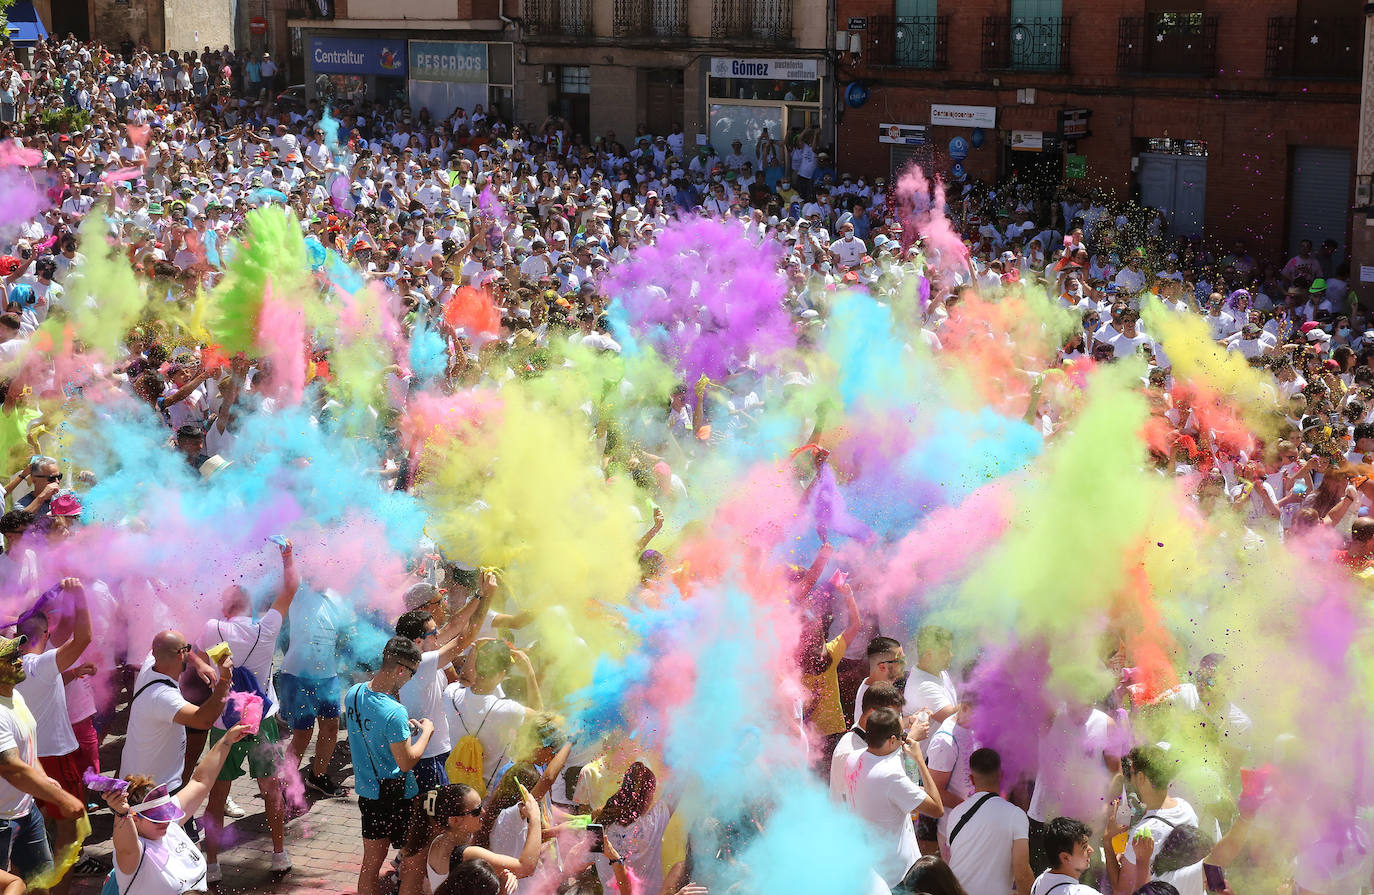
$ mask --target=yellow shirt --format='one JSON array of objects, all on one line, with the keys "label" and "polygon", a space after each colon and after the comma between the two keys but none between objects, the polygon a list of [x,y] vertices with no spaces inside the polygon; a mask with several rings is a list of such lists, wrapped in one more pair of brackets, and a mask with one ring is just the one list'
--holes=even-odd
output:
[{"label": "yellow shirt", "polygon": [[826,644],[826,652],[829,658],[828,667],[818,675],[802,675],[801,682],[805,688],[817,698],[810,716],[810,722],[821,735],[828,736],[844,732],[848,727],[841,706],[837,668],[848,646],[842,634]]}]

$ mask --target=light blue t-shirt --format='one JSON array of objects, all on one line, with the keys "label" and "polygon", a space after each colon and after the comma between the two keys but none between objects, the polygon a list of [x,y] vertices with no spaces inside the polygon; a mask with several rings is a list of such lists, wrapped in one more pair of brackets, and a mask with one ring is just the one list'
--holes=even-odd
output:
[{"label": "light blue t-shirt", "polygon": [[391,744],[409,741],[410,731],[408,714],[402,703],[388,695],[375,691],[365,682],[351,687],[345,699],[346,726],[355,779],[355,788],[360,797],[375,799],[380,798],[381,780],[405,778],[405,798],[411,798],[418,794],[418,784],[412,771],[402,772],[391,751]]},{"label": "light blue t-shirt", "polygon": [[310,590],[302,590],[294,600],[288,614],[289,645],[283,658],[281,672],[299,677],[322,679],[334,677],[338,671],[337,640],[344,613],[339,604],[325,594]]}]

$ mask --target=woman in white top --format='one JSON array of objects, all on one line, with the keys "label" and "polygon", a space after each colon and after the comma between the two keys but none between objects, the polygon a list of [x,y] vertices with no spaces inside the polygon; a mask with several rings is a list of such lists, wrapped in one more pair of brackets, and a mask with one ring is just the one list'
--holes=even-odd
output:
[{"label": "woman in white top", "polygon": [[411,825],[422,839],[412,845],[426,848],[426,873],[428,892],[435,893],[456,867],[466,862],[483,862],[498,871],[507,871],[517,878],[529,877],[537,867],[542,839],[542,816],[532,795],[522,790],[522,797],[526,811],[527,828],[524,846],[519,857],[498,854],[487,849],[469,844],[481,826],[482,800],[476,790],[464,784],[448,784],[425,793],[422,800],[427,822]]},{"label": "woman in white top", "polygon": [[112,840],[114,848],[114,876],[121,895],[179,895],[183,893],[208,891],[206,859],[179,824],[186,818],[193,816],[205,800],[233,745],[249,733],[247,726],[239,725],[230,729],[201,760],[189,781],[175,796],[168,795],[167,788],[144,776],[127,777],[127,790],[107,792],[104,797],[115,817]]},{"label": "woman in white top", "polygon": [[[606,843],[622,856],[628,868],[640,882],[639,891],[647,893],[657,892],[662,888],[663,878],[661,855],[662,842],[670,813],[663,801],[655,799],[657,782],[653,771],[637,760],[627,770],[619,787],[599,810],[593,812],[593,821],[603,826]],[[608,890],[615,881],[616,869],[609,853],[591,855],[603,884]]]}]

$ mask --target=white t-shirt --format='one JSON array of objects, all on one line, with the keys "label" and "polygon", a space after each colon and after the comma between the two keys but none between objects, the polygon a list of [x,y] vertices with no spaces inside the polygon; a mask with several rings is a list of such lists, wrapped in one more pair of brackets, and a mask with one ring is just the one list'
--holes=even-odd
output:
[{"label": "white t-shirt", "polygon": [[1083,723],[1076,723],[1065,710],[1057,714],[1048,732],[1040,739],[1038,773],[1028,812],[1030,818],[1043,823],[1059,816],[1097,819],[1105,808],[1107,792],[1113,776],[1104,763],[1103,754],[1115,724],[1109,716],[1094,708]]},{"label": "white t-shirt", "polygon": [[[980,747],[971,731],[957,724],[957,715],[952,715],[940,724],[929,740],[927,763],[930,770],[951,773],[946,789],[966,801],[975,790],[970,777],[969,756]],[[947,811],[938,821],[938,831],[943,840],[948,834],[951,811]]]},{"label": "white t-shirt", "polygon": [[1099,891],[1089,886],[1080,883],[1073,877],[1047,870],[1036,879],[1031,888],[1030,895],[1051,895],[1051,890],[1053,895],[1102,895]]},{"label": "white t-shirt", "polygon": [[[925,671],[917,667],[912,667],[909,671],[904,691],[904,714],[910,715],[922,709],[929,711],[933,714],[956,705],[959,700],[952,681],[947,671],[940,672],[938,676]],[[934,728],[922,744],[923,754],[928,753],[930,738],[935,733]]]},{"label": "white t-shirt", "polygon": [[845,782],[849,803],[854,813],[868,823],[874,832],[873,845],[879,857],[874,869],[889,887],[897,885],[920,856],[911,814],[927,799],[926,791],[907,776],[902,761],[901,749],[884,756],[878,756],[867,750],[851,755],[846,763]]},{"label": "white t-shirt", "polygon": [[1122,857],[1128,863],[1135,864],[1135,850],[1131,846],[1138,831],[1143,828],[1148,829],[1153,838],[1153,849],[1150,859],[1151,863],[1158,854],[1165,840],[1175,827],[1187,824],[1198,825],[1198,817],[1189,803],[1182,799],[1175,798],[1175,806],[1146,812],[1142,819],[1130,828],[1127,847]]},{"label": "white t-shirt", "polygon": [[182,708],[192,704],[182,697],[176,681],[154,670],[151,655],[144,663],[135,681],[125,744],[121,756],[119,776],[123,777],[138,774],[149,776],[158,784],[165,784],[174,790],[180,786],[186,748],[186,728],[172,719]]},{"label": "white t-shirt", "polygon": [[424,652],[413,676],[402,685],[399,692],[400,699],[412,720],[430,719],[434,726],[434,731],[422,757],[429,758],[447,753],[451,748],[450,730],[447,712],[443,711],[444,691],[447,682],[439,665],[440,652],[436,650]]},{"label": "white t-shirt", "polygon": [[142,867],[132,874],[124,874],[115,864],[115,876],[121,895],[164,895],[169,892],[205,891],[207,866],[204,855],[191,840],[179,823],[168,824],[166,834],[159,840],[138,839],[142,848]]},{"label": "white t-shirt", "polygon": [[79,745],[68,716],[65,689],[58,666],[56,648],[51,648],[40,654],[25,654],[22,659],[26,679],[17,686],[37,724],[37,750],[40,757],[64,756],[76,750]]},{"label": "white t-shirt", "polygon": [[1202,861],[1198,863],[1159,875],[1152,875],[1151,879],[1171,883],[1178,891],[1180,895],[1206,895],[1205,874]]},{"label": "white t-shirt", "polygon": [[[277,610],[269,609],[256,624],[247,616],[238,616],[224,620],[207,621],[198,643],[203,650],[222,642],[228,643],[235,666],[248,668],[264,688],[272,706],[264,714],[264,718],[276,715],[279,710],[279,702],[274,686],[272,668],[276,641],[283,624],[283,618]],[[214,727],[223,729],[222,720],[216,719]]]},{"label": "white t-shirt", "polygon": [[452,683],[443,690],[443,708],[453,743],[469,734],[476,736],[483,746],[483,776],[489,787],[498,768],[512,759],[517,735],[526,717],[526,708],[513,700],[493,694],[479,695],[459,683]]},{"label": "white t-shirt", "polygon": [[[1008,895],[1014,887],[1011,858],[1014,840],[1028,840],[1029,822],[1026,813],[997,795],[993,795],[977,811],[950,844],[949,866],[968,895]],[[962,818],[983,800],[985,794],[977,793],[947,814],[950,832],[954,831]]]},{"label": "white t-shirt", "polygon": [[[11,698],[0,697],[0,752],[16,749],[20,759],[32,767],[38,767],[36,723],[21,694],[16,691]],[[27,816],[33,805],[33,798],[0,779],[0,819],[15,819]]]},{"label": "white t-shirt", "polygon": [[[614,824],[605,826],[605,835],[625,862],[626,868],[640,883],[643,892],[650,893],[658,892],[663,886],[662,842],[671,814],[662,799],[658,799],[637,819],[627,826]],[[591,857],[606,891],[612,891],[615,879],[611,866],[604,854],[593,854]]]},{"label": "white t-shirt", "polygon": [[837,743],[832,755],[830,773],[830,795],[836,802],[847,803],[848,791],[845,783],[847,762],[851,755],[866,750],[867,745],[857,732],[852,730],[845,733]]}]

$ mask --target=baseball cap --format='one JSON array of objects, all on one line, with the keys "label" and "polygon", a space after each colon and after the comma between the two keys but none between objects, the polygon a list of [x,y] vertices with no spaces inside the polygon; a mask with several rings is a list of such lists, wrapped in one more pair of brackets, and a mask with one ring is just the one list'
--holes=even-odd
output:
[{"label": "baseball cap", "polygon": [[6,659],[20,652],[21,648],[27,643],[27,637],[22,634],[12,638],[0,636],[0,659]]}]

